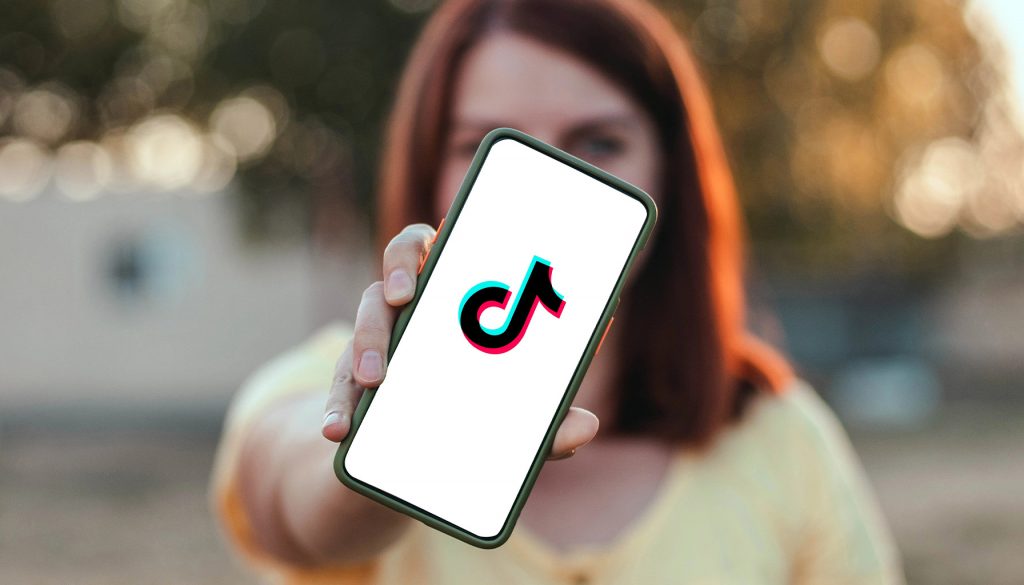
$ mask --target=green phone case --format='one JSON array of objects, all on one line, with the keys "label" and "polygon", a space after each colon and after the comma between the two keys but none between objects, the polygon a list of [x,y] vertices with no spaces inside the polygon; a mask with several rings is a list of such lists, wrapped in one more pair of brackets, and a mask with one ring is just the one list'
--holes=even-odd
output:
[{"label": "green phone case", "polygon": [[392,356],[417,305],[439,256],[443,250],[490,148],[497,142],[504,139],[516,140],[595,178],[642,202],[647,210],[647,218],[590,338],[587,348],[551,421],[502,530],[493,538],[480,538],[412,504],[356,479],[349,474],[344,465],[347,451],[375,395],[376,389],[366,389],[354,411],[351,430],[339,446],[334,461],[335,472],[342,483],[351,489],[378,502],[410,516],[429,526],[477,547],[489,549],[498,547],[508,539],[538,475],[550,451],[556,431],[568,410],[616,309],[625,280],[639,252],[646,244],[653,230],[657,216],[657,209],[653,200],[642,190],[578,158],[517,130],[509,128],[497,128],[488,133],[481,142],[459,191],[443,221],[442,226],[417,278],[414,298],[398,315],[391,337],[388,358]]}]

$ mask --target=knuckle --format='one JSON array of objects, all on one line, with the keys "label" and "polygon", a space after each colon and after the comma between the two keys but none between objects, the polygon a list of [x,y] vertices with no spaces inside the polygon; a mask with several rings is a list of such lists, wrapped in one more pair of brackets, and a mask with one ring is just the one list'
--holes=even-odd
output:
[{"label": "knuckle", "polygon": [[361,348],[365,348],[368,343],[379,343],[389,336],[389,330],[379,324],[373,323],[362,323],[355,329],[355,335],[358,341],[357,345]]},{"label": "knuckle", "polygon": [[328,401],[325,410],[328,412],[336,412],[350,414],[354,408],[350,400],[338,398]]},{"label": "knuckle", "polygon": [[435,228],[423,222],[419,222],[408,225],[403,232],[410,235],[415,241],[421,241],[430,234],[432,234]]},{"label": "knuckle", "polygon": [[344,388],[351,385],[354,381],[350,368],[346,367],[343,367],[338,369],[333,378],[332,383],[332,388]]},{"label": "knuckle", "polygon": [[426,227],[425,224],[414,224],[408,228],[389,242],[385,249],[385,258],[392,262],[403,257],[418,257],[427,247],[428,238],[421,229],[413,230],[412,227],[417,226],[422,226]]},{"label": "knuckle", "polygon": [[395,254],[396,250],[401,244],[401,236],[397,236],[389,241],[385,248],[384,253],[384,257],[386,261],[392,258]]},{"label": "knuckle", "polygon": [[383,291],[384,285],[383,280],[378,280],[373,283],[366,288],[363,293],[362,298],[365,300],[383,296]]}]

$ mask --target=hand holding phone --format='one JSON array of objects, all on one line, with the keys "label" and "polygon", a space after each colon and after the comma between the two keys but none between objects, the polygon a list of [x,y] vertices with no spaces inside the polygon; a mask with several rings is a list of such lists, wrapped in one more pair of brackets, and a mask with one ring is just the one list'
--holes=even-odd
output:
[{"label": "hand holding phone", "polygon": [[[429,228],[413,225],[396,238],[385,262],[386,280],[367,289],[356,325],[358,338],[353,342],[353,377],[341,369],[334,385],[350,387],[334,393],[347,413],[358,393],[353,384],[365,386],[334,460],[339,480],[355,491],[475,546],[492,549],[507,540],[546,457],[558,450],[557,437],[569,445],[581,438],[589,440],[596,425],[572,436],[570,404],[611,323],[628,271],[653,230],[657,209],[648,194],[567,153],[515,130],[499,127],[484,138],[440,230],[428,240]],[[391,274],[411,273],[414,256],[416,278],[411,302],[408,282]],[[410,302],[396,318],[394,303]]]},{"label": "hand holding phone", "polygon": [[[341,442],[349,432],[353,413],[365,388],[377,387],[383,381],[387,366],[382,357],[388,355],[389,343],[397,312],[412,300],[418,276],[417,269],[428,254],[436,238],[436,229],[421,223],[407,226],[388,243],[383,256],[383,270],[384,280],[373,283],[364,291],[356,316],[352,340],[337,362],[335,374],[325,409],[323,435],[334,442]],[[567,458],[596,435],[599,423],[594,413],[572,406],[558,429],[547,459],[554,460]],[[360,359],[368,352],[377,352],[365,364],[370,368],[362,371],[358,366]]]}]

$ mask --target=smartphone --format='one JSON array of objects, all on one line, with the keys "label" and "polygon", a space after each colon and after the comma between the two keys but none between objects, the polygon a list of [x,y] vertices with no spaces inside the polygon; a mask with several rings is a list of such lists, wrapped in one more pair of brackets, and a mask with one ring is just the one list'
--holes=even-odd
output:
[{"label": "smartphone", "polygon": [[481,549],[498,547],[508,539],[535,480],[550,451],[554,436],[611,323],[627,274],[655,226],[657,210],[653,200],[641,190],[569,154],[515,129],[499,128],[489,132],[481,142],[457,196],[440,225],[434,244],[421,265],[414,298],[399,314],[391,337],[387,373],[378,388],[365,390],[355,410],[351,430],[338,449],[334,465],[337,476],[349,488]]}]

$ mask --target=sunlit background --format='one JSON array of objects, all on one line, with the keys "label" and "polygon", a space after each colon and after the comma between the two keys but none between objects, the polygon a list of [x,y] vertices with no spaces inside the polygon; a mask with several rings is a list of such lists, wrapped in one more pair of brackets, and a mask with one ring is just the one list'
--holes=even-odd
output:
[{"label": "sunlit background", "polygon": [[[352,318],[360,292],[377,276],[369,258],[371,206],[381,128],[405,54],[435,1],[408,0],[354,2],[257,0],[5,0],[0,3],[0,583],[248,582],[221,543],[207,512],[204,491],[221,416],[232,393],[253,369],[333,318]],[[847,423],[899,541],[912,583],[1024,583],[1024,474],[1018,449],[1024,438],[1024,11],[1016,0],[665,0],[662,5],[693,46],[708,76],[750,228],[751,327],[784,349]]]}]

